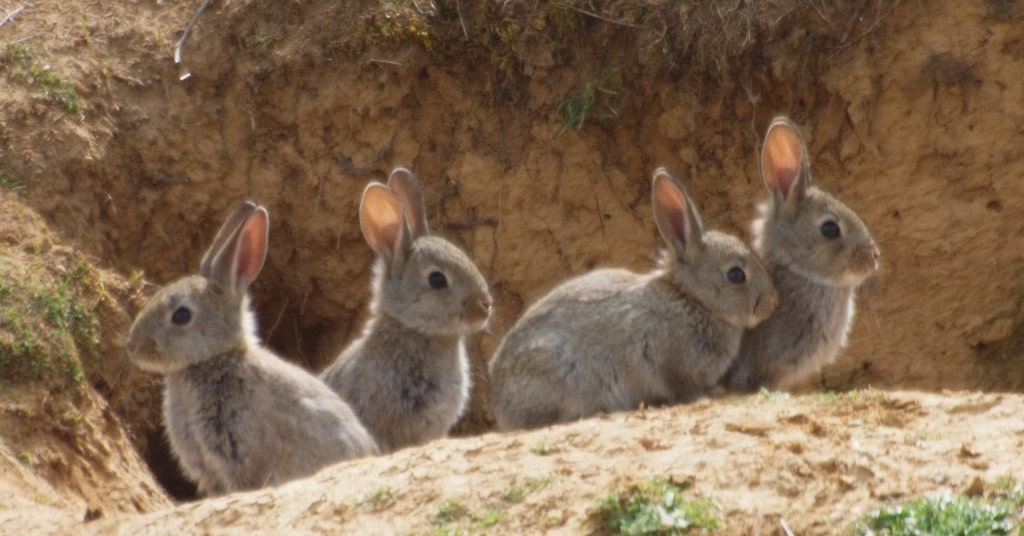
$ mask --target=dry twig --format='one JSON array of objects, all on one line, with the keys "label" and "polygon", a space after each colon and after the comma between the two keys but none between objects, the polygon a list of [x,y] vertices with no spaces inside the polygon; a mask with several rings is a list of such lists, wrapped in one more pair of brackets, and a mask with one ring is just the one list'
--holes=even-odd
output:
[{"label": "dry twig", "polygon": [[1,27],[10,21],[21,12],[23,11],[25,6],[19,6],[13,10],[6,13],[5,17],[0,21],[0,27]]},{"label": "dry twig", "polygon": [[633,28],[642,28],[642,26],[625,21],[613,19],[594,12],[593,12],[580,8],[564,3],[558,3],[559,7],[571,10],[581,14],[587,16],[613,24]]},{"label": "dry twig", "polygon": [[[181,37],[176,44],[175,49],[174,60],[176,65],[180,65],[182,62],[182,50],[184,45],[197,23],[199,18],[212,2],[212,0],[205,0],[199,8],[186,27]],[[186,78],[190,75],[186,74],[182,75],[182,79]]]}]

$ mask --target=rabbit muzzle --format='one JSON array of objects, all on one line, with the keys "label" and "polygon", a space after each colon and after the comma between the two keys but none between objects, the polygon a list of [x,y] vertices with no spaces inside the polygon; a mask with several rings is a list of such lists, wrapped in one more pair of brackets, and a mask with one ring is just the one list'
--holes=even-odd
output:
[{"label": "rabbit muzzle", "polygon": [[155,341],[151,338],[147,337],[130,337],[125,348],[131,362],[141,369],[151,372],[163,373],[165,367],[161,366],[159,362],[157,349]]},{"label": "rabbit muzzle", "polygon": [[851,257],[844,274],[839,282],[841,286],[845,286],[854,287],[858,285],[877,271],[880,265],[880,251],[875,243],[871,242],[855,251]]},{"label": "rabbit muzzle", "polygon": [[778,306],[778,294],[774,291],[759,296],[755,302],[752,313],[748,318],[746,324],[746,328],[752,328],[770,316]]},{"label": "rabbit muzzle", "polygon": [[461,320],[464,330],[471,332],[479,331],[487,326],[491,312],[492,304],[489,298],[470,298],[464,305],[462,311]]}]

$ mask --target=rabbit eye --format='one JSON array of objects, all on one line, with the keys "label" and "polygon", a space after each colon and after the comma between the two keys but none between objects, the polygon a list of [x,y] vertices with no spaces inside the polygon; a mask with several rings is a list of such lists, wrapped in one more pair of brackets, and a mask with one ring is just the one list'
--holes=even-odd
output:
[{"label": "rabbit eye", "polygon": [[448,283],[447,279],[445,275],[439,271],[432,271],[428,276],[428,283],[432,289],[442,289],[447,287]]},{"label": "rabbit eye", "polygon": [[171,320],[173,324],[180,326],[185,325],[189,323],[192,317],[192,313],[188,308],[184,307],[180,307],[172,313]]},{"label": "rabbit eye", "polygon": [[835,239],[841,237],[841,230],[839,224],[832,220],[828,220],[822,223],[820,229],[822,236],[828,239]]},{"label": "rabbit eye", "polygon": [[735,284],[742,284],[746,282],[746,277],[745,273],[741,268],[737,267],[733,267],[726,273],[726,277],[729,282]]}]

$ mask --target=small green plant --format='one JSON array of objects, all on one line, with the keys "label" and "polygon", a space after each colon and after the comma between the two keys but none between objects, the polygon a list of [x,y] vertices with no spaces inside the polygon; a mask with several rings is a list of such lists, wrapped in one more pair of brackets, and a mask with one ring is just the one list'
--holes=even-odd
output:
[{"label": "small green plant", "polygon": [[76,111],[79,106],[77,92],[73,84],[68,81],[48,65],[39,63],[35,47],[29,42],[7,43],[7,54],[15,61],[11,72],[14,76],[23,80],[35,91],[31,97],[35,99],[47,100],[59,104],[69,111]]},{"label": "small green plant", "polygon": [[785,391],[772,391],[764,387],[759,390],[759,394],[765,401],[781,401],[790,399],[790,394]]},{"label": "small green plant", "polygon": [[460,502],[455,500],[449,500],[444,502],[439,510],[431,519],[434,526],[439,528],[469,516],[470,512],[469,508]]},{"label": "small green plant", "polygon": [[86,45],[90,44],[91,33],[90,31],[88,19],[83,15],[80,21],[81,37],[83,41]]},{"label": "small green plant", "polygon": [[368,496],[359,502],[358,505],[369,510],[380,510],[391,506],[394,501],[394,494],[391,488],[387,487],[383,487],[378,489],[372,494]]},{"label": "small green plant", "polygon": [[0,315],[0,382],[19,384],[27,381],[47,385],[55,392],[77,389],[85,377],[82,362],[87,359],[94,361],[99,358],[100,337],[99,312],[104,293],[99,276],[83,259],[78,259],[52,282],[36,280],[18,281],[21,277],[9,270],[1,271],[0,278],[8,280],[0,289],[3,306]]},{"label": "small green plant", "polygon": [[541,456],[546,455],[550,452],[545,443],[539,441],[530,451],[535,454]]},{"label": "small green plant", "polygon": [[529,478],[521,485],[514,485],[507,488],[502,492],[502,500],[507,503],[516,503],[521,501],[526,497],[536,491],[548,485],[551,481],[551,477],[541,477],[539,478]]},{"label": "small green plant", "polygon": [[[588,117],[595,116],[602,119],[610,119],[619,117],[619,111],[614,99],[619,93],[612,89],[611,74],[606,70],[597,79],[588,81],[582,88],[575,89],[557,105],[556,111],[562,122],[562,131],[573,130],[578,131],[582,129]],[[597,105],[597,111],[593,110]]]},{"label": "small green plant", "polygon": [[34,47],[31,42],[24,41],[22,42],[9,42],[6,47],[8,53],[12,59],[21,62],[29,62],[34,59],[35,55]]},{"label": "small green plant", "polygon": [[488,528],[494,526],[503,518],[505,512],[501,509],[496,507],[490,507],[477,521],[477,526],[480,528]]},{"label": "small green plant", "polygon": [[12,191],[17,191],[25,188],[24,182],[12,177],[6,172],[0,172],[0,187]]},{"label": "small green plant", "polygon": [[871,535],[906,536],[947,534],[960,536],[1007,535],[1021,522],[1021,507],[1024,503],[1024,493],[985,500],[945,495],[930,498],[926,497],[918,498],[901,505],[883,507],[869,513],[854,524],[853,534],[866,536]]},{"label": "small green plant", "polygon": [[842,392],[838,392],[831,390],[816,394],[816,398],[820,401],[826,403],[834,403],[838,401],[853,400],[859,399],[864,392],[855,388],[848,391]]},{"label": "small green plant", "polygon": [[613,492],[598,502],[596,513],[604,527],[614,534],[684,534],[693,530],[711,531],[718,528],[719,518],[716,512],[717,507],[711,499],[704,497],[689,499],[682,493],[690,486],[689,482],[676,482],[672,480],[654,479],[646,482],[638,482]]},{"label": "small green plant", "polygon": [[505,510],[501,504],[489,504],[483,512],[475,512],[463,503],[457,500],[447,500],[441,506],[437,512],[429,518],[434,527],[430,534],[436,536],[462,534],[467,534],[480,531],[494,526],[502,520],[505,514]]}]

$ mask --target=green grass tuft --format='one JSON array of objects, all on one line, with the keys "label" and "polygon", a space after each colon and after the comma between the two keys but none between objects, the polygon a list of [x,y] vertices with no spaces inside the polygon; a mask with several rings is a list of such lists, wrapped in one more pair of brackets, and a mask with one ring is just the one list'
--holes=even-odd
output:
[{"label": "green grass tuft", "polygon": [[78,260],[52,283],[32,280],[18,281],[24,277],[11,271],[19,268],[0,270],[0,367],[0,384],[22,384],[28,382],[44,384],[56,392],[72,389],[80,385],[85,376],[81,361],[98,359],[100,342],[99,308],[104,292],[97,273],[84,261]]},{"label": "green grass tuft", "polygon": [[17,191],[25,188],[25,183],[22,181],[12,177],[7,172],[0,172],[0,188],[6,189],[10,191]]},{"label": "green grass tuft", "polygon": [[901,505],[883,507],[869,513],[854,524],[853,533],[861,536],[876,535],[899,536],[938,535],[979,536],[986,535],[1009,535],[1016,526],[1019,534],[1024,534],[1024,527],[1019,526],[1022,520],[1021,508],[1024,504],[1024,494],[1018,487],[1002,496],[987,500],[945,495],[931,498],[918,498]]},{"label": "green grass tuft", "polygon": [[393,491],[390,487],[381,487],[371,494],[359,501],[358,505],[368,510],[376,511],[385,509],[394,504],[395,499],[395,495]]},{"label": "green grass tuft", "polygon": [[440,528],[469,516],[470,512],[469,508],[460,502],[455,500],[449,500],[444,502],[439,510],[431,519],[434,526]]},{"label": "green grass tuft", "polygon": [[684,492],[690,485],[689,481],[681,483],[670,480],[654,479],[646,482],[632,484],[625,489],[613,492],[598,502],[596,514],[600,519],[604,527],[614,534],[685,534],[691,531],[711,531],[718,528],[720,521],[716,511],[717,507],[711,499],[704,497],[692,499],[684,497]]},{"label": "green grass tuft", "polygon": [[11,71],[12,75],[26,82],[33,91],[31,98],[35,100],[46,100],[60,105],[68,111],[76,111],[79,107],[78,96],[74,85],[57,72],[52,69],[49,64],[45,64],[39,61],[34,46],[29,42],[7,44],[7,56],[15,61]]},{"label": "green grass tuft", "polygon": [[605,120],[617,118],[620,110],[614,100],[619,93],[612,88],[611,73],[605,71],[597,79],[589,81],[581,88],[575,89],[557,105],[556,112],[561,120],[563,130],[581,130],[589,117],[594,117]]}]

